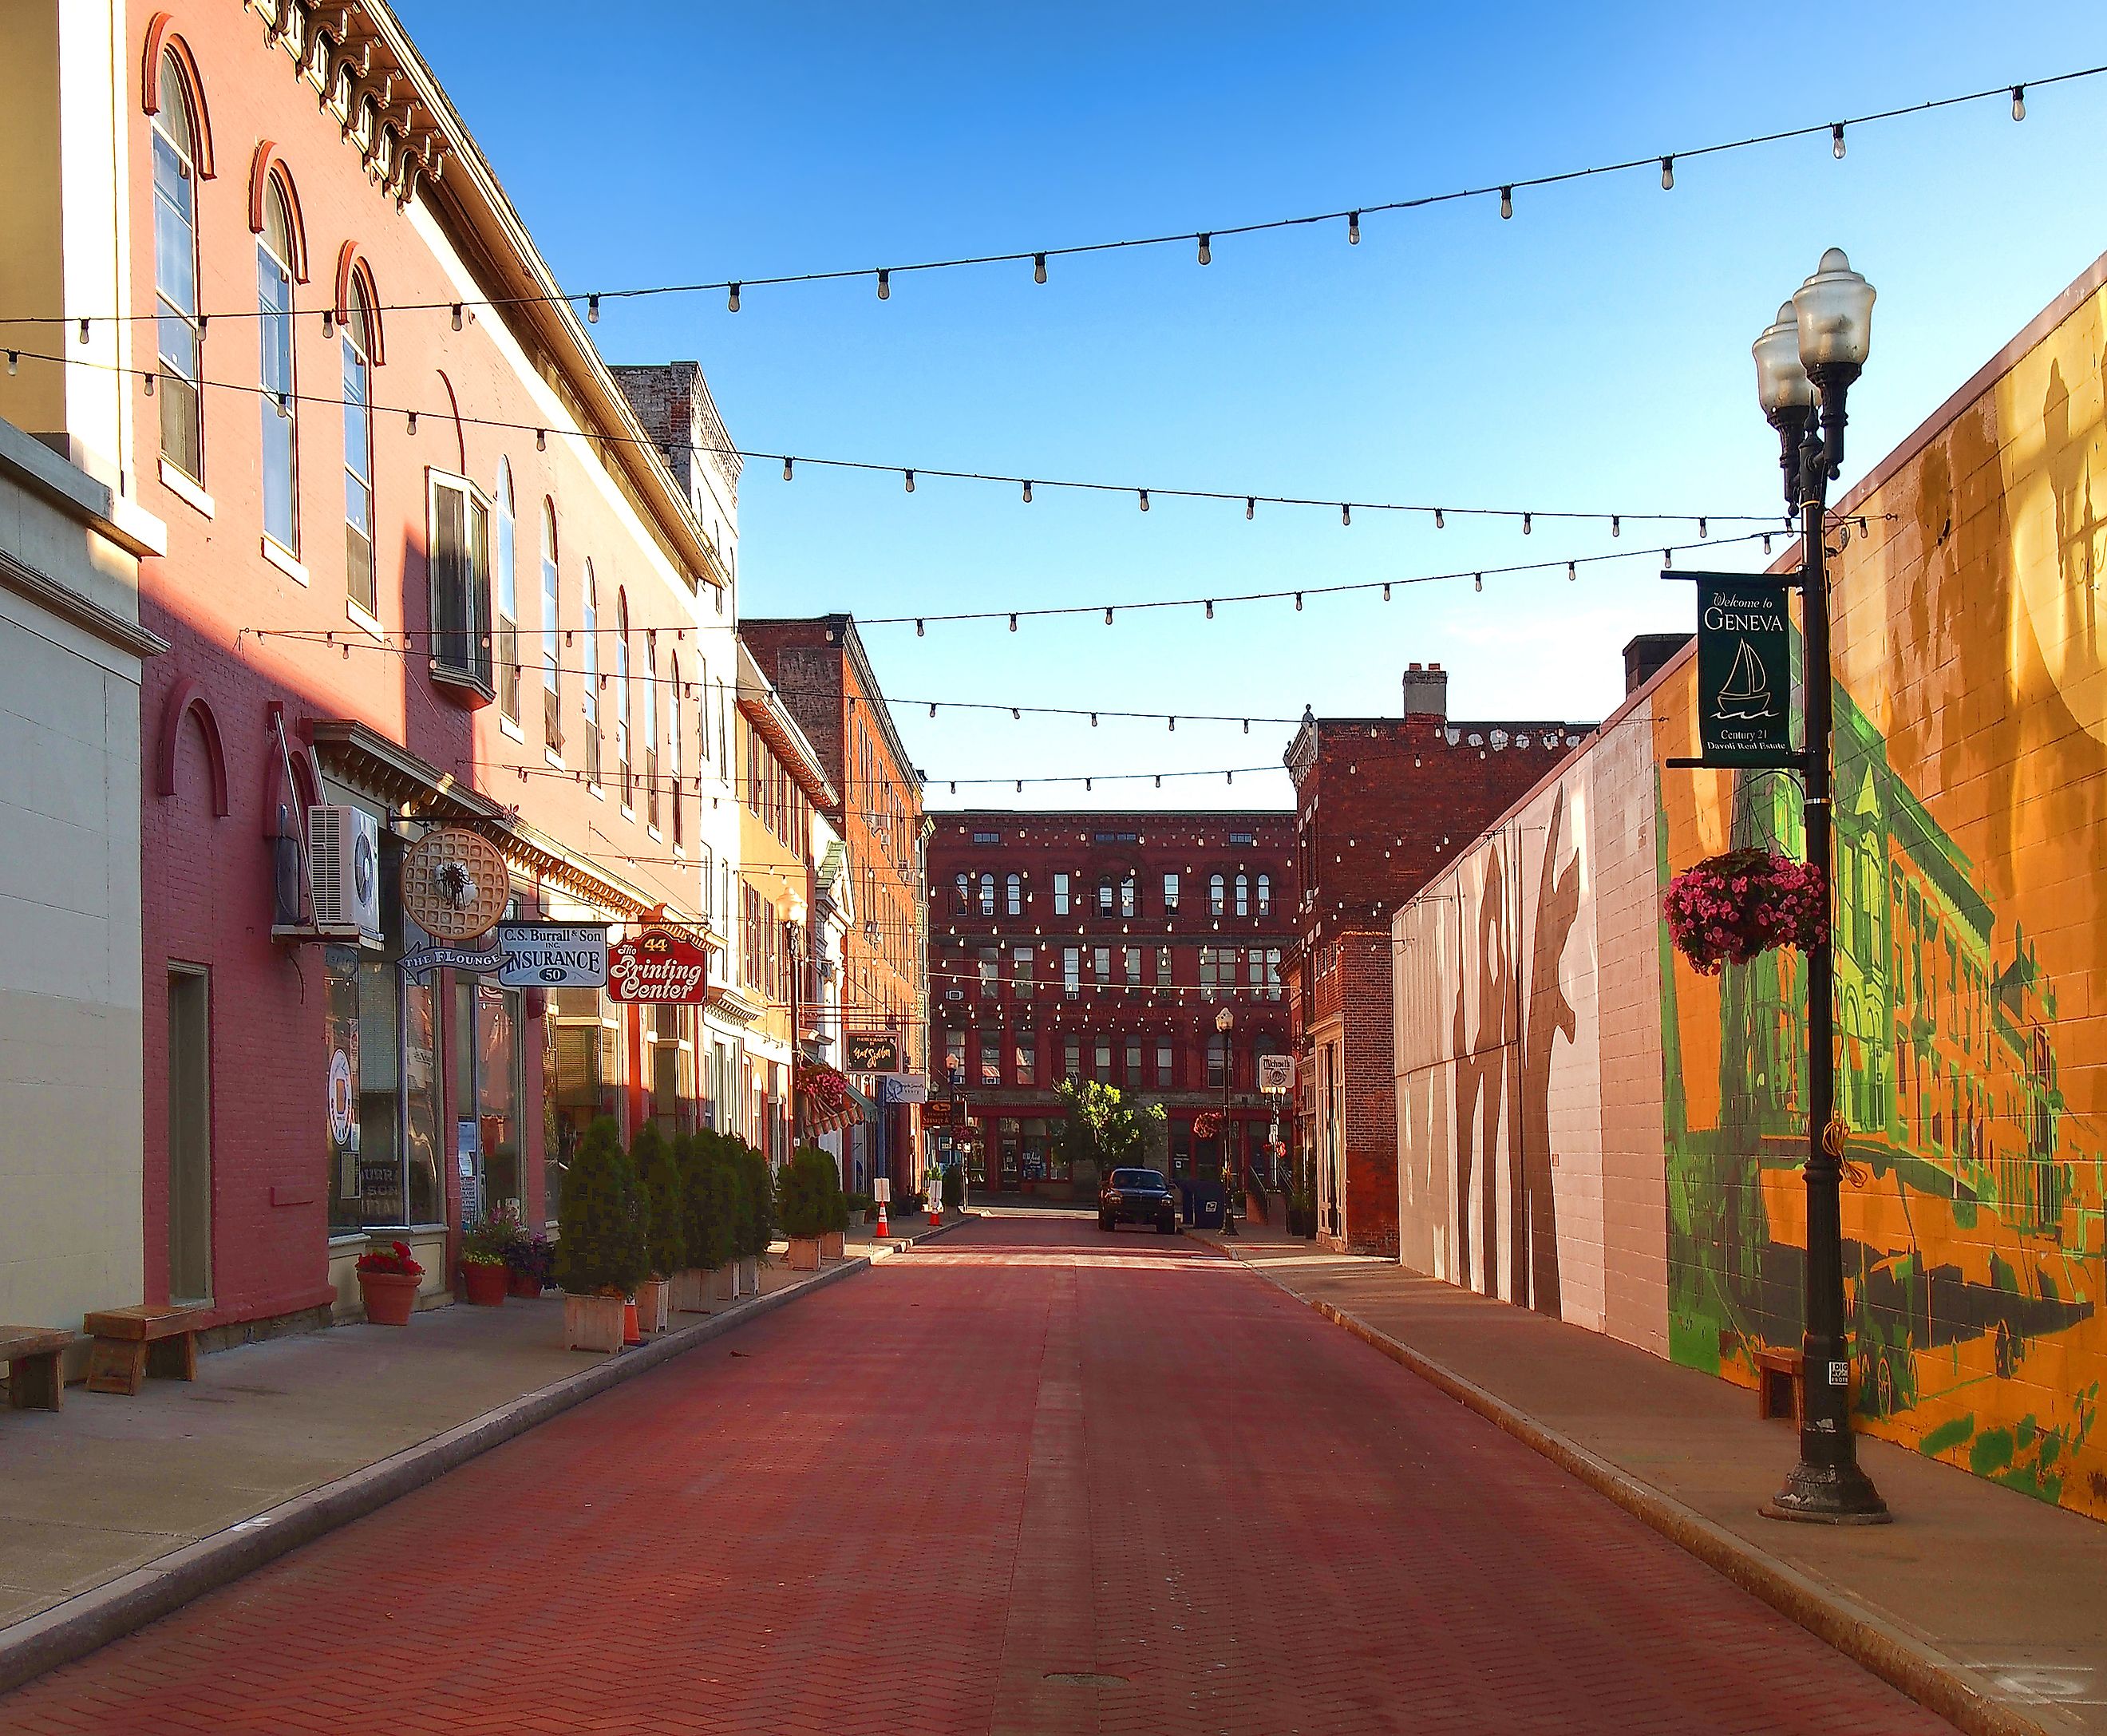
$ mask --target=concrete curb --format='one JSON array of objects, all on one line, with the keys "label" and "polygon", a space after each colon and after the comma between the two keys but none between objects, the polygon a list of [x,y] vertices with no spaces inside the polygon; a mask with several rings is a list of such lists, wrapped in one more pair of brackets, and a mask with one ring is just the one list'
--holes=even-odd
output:
[{"label": "concrete curb", "polygon": [[[873,1266],[873,1256],[860,1253],[821,1271],[799,1284],[745,1301],[601,1361],[176,1550],[0,1631],[0,1694],[97,1649],[307,1544],[379,1509],[584,1401],[814,1291]],[[878,1256],[942,1235],[956,1226],[947,1224],[914,1238],[898,1238]]]},{"label": "concrete curb", "polygon": [[1915,1636],[1848,1602],[1840,1592],[1782,1561],[1522,1412],[1466,1378],[1330,1302],[1301,1295],[1254,1262],[1224,1248],[1239,1264],[1428,1382],[1630,1513],[1659,1533],[1970,1736],[2048,1736],[2041,1725],[1981,1691],[1957,1662]]}]

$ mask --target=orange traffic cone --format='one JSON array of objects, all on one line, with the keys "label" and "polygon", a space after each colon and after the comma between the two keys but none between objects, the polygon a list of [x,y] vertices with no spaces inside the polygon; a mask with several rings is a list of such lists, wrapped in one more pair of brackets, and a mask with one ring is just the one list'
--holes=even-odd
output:
[{"label": "orange traffic cone", "polygon": [[623,1324],[623,1343],[625,1347],[640,1344],[642,1340],[636,1300],[631,1298],[626,1300]]},{"label": "orange traffic cone", "polygon": [[928,1201],[928,1223],[932,1228],[941,1226],[942,1220],[942,1211],[940,1194],[932,1194]]},{"label": "orange traffic cone", "polygon": [[878,1215],[874,1234],[875,1239],[887,1239],[890,1235],[886,1202],[881,1201],[878,1204]]}]

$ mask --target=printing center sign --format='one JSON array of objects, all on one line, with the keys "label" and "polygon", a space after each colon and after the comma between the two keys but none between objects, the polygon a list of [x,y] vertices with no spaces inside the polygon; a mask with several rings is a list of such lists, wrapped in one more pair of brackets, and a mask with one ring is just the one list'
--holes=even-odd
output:
[{"label": "printing center sign", "polygon": [[708,951],[667,930],[652,929],[635,938],[622,940],[609,949],[607,987],[610,998],[618,1002],[649,1004],[702,1004],[707,1001]]},{"label": "printing center sign", "polygon": [[1790,630],[1783,585],[1720,575],[1698,581],[1699,620],[1697,655],[1700,731],[1703,758],[1710,764],[1777,765],[1791,762]]},{"label": "printing center sign", "polygon": [[509,987],[600,987],[608,983],[609,952],[605,927],[603,924],[501,923],[496,929],[497,947],[502,960],[496,974],[499,984]]}]

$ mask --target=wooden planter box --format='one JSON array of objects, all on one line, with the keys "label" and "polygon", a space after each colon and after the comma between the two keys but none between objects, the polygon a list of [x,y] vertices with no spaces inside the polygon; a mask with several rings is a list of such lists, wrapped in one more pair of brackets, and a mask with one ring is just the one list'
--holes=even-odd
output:
[{"label": "wooden planter box", "polygon": [[759,1293],[759,1258],[757,1255],[739,1258],[736,1266],[738,1294],[748,1296]]},{"label": "wooden planter box", "polygon": [[811,1271],[818,1270],[820,1258],[820,1242],[819,1238],[794,1237],[788,1238],[788,1262],[791,1270],[799,1271]]},{"label": "wooden planter box", "polygon": [[712,1275],[699,1268],[690,1268],[675,1273],[671,1281],[670,1306],[674,1313],[704,1314],[711,1311]]},{"label": "wooden planter box", "polygon": [[735,1299],[739,1293],[737,1282],[737,1267],[735,1262],[728,1262],[725,1264],[708,1274],[712,1282],[716,1300],[727,1302]]},{"label": "wooden planter box", "polygon": [[564,1295],[564,1329],[566,1346],[572,1349],[609,1353],[618,1352],[623,1346],[626,1298],[568,1294]]},{"label": "wooden planter box", "polygon": [[846,1232],[841,1230],[829,1231],[821,1238],[821,1256],[824,1260],[838,1262],[846,1259]]},{"label": "wooden planter box", "polygon": [[667,1280],[646,1278],[638,1283],[636,1298],[639,1332],[645,1337],[663,1333],[667,1329],[669,1316],[669,1283]]}]

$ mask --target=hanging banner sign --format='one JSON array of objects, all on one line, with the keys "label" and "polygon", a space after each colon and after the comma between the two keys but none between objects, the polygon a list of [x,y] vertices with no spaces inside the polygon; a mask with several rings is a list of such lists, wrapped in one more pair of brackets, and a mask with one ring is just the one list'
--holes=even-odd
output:
[{"label": "hanging banner sign", "polygon": [[654,928],[636,938],[623,939],[608,949],[606,987],[610,998],[618,1002],[644,1004],[701,1004],[706,1001],[708,951],[673,933]]},{"label": "hanging banner sign", "polygon": [[1699,623],[1697,652],[1699,719],[1702,758],[1709,764],[1777,765],[1794,760],[1790,736],[1790,636],[1784,585],[1723,575],[1707,575],[1698,581]]},{"label": "hanging banner sign", "polygon": [[604,924],[501,923],[496,928],[497,947],[503,960],[496,974],[499,985],[510,987],[600,987],[608,983],[609,951]]},{"label": "hanging banner sign", "polygon": [[897,1073],[901,1071],[900,1038],[896,1035],[879,1032],[849,1032],[846,1039],[846,1071],[853,1073]]},{"label": "hanging banner sign", "polygon": [[498,970],[504,955],[495,951],[474,951],[440,945],[429,945],[405,953],[399,961],[399,969],[405,976],[420,978],[434,968],[445,968],[478,972]]}]

